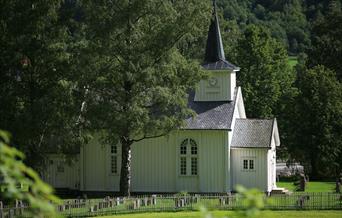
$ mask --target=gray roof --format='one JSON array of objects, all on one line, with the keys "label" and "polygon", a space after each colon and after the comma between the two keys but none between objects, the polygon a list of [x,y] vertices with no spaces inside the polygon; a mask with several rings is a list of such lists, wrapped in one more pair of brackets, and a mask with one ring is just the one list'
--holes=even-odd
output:
[{"label": "gray roof", "polygon": [[216,8],[216,3],[217,2],[213,1],[213,12],[211,20],[211,25],[210,23],[208,34],[205,54],[204,63],[202,66],[207,70],[239,70],[239,68],[227,61],[225,57],[221,34],[218,17],[217,15]]},{"label": "gray roof", "polygon": [[[231,129],[231,125],[234,111],[235,101],[237,100],[231,101],[226,101],[204,102],[197,102],[193,100],[195,95],[192,91],[189,95],[189,100],[188,107],[195,111],[197,115],[193,118],[186,119],[186,127],[183,129]],[[236,90],[235,95],[236,97]]]},{"label": "gray roof", "polygon": [[271,139],[273,131],[274,119],[236,119],[233,136],[231,146],[234,147],[243,147],[247,148],[256,147],[261,147],[259,148],[267,147],[267,148],[271,146]]},{"label": "gray roof", "polygon": [[202,67],[207,70],[240,70],[240,68],[234,65],[226,60],[220,60],[215,62],[203,64]]}]

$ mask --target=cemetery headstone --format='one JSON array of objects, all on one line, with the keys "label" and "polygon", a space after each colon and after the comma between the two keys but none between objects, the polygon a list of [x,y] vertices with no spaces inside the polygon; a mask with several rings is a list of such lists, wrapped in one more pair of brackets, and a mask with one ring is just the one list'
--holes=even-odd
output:
[{"label": "cemetery headstone", "polygon": [[156,195],[152,195],[152,205],[156,205],[157,203],[157,196]]},{"label": "cemetery headstone", "polygon": [[336,193],[341,193],[341,183],[338,179],[336,182],[336,188],[335,186]]}]

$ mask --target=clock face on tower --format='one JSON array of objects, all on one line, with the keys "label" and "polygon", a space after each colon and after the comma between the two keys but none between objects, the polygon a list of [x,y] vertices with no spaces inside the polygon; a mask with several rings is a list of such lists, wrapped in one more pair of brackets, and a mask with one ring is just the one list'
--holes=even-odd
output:
[{"label": "clock face on tower", "polygon": [[208,81],[209,85],[209,86],[213,87],[217,86],[218,82],[218,79],[215,77],[211,77],[211,79],[210,77]]}]

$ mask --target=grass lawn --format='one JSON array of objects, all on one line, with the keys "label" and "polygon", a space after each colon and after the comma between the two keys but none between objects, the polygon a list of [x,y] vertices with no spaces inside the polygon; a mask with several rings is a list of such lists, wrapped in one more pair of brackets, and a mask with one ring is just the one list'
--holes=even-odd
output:
[{"label": "grass lawn", "polygon": [[289,56],[288,59],[288,63],[292,69],[294,67],[298,64],[298,58],[295,56]]},{"label": "grass lawn", "polygon": [[[312,182],[308,182],[306,188],[305,192],[335,192],[334,187],[335,189],[335,183],[333,182],[322,182],[310,181]],[[293,184],[293,182],[277,182],[277,186],[279,187],[288,189],[290,191],[294,191],[296,187]]]},{"label": "grass lawn", "polygon": [[[262,211],[257,218],[307,218],[305,217],[314,218],[342,218],[342,211]],[[105,218],[175,218],[203,218],[206,216],[200,212],[175,212],[171,213],[144,213],[140,214],[118,215],[108,216]],[[214,218],[223,218],[221,217],[236,218],[241,217],[238,212],[228,211],[214,211],[210,212]]]}]

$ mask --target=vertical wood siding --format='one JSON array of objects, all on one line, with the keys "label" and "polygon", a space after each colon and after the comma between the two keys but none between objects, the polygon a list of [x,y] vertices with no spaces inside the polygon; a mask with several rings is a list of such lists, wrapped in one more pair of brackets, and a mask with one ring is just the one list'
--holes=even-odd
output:
[{"label": "vertical wood siding", "polygon": [[[255,148],[255,149],[242,148],[240,149],[231,149],[231,156],[232,178],[232,189],[235,189],[235,186],[238,184],[242,185],[247,188],[257,188],[263,191],[268,191],[268,179],[267,156],[268,150],[266,149]],[[243,160],[245,159],[249,160],[252,159],[254,160],[254,166],[255,170],[243,170]]]},{"label": "vertical wood siding", "polygon": [[[56,188],[60,188],[79,189],[80,180],[79,173],[80,168],[79,165],[79,155],[75,156],[69,164],[66,158],[61,155],[49,155],[48,161],[47,162],[47,166],[46,170],[42,173],[43,180],[44,180],[51,185]],[[63,172],[57,170],[59,166],[63,168]]]},{"label": "vertical wood siding", "polygon": [[[99,139],[96,136],[88,145],[84,146],[83,151],[83,175],[84,173],[83,179],[83,183],[84,191],[119,191],[119,175],[112,175],[110,169],[110,146],[101,144]],[[120,167],[120,161],[119,164]]]},{"label": "vertical wood siding", "polygon": [[[167,137],[145,140],[133,145],[132,152],[132,191],[139,192],[178,192],[182,191],[195,192],[225,192],[225,169],[225,150],[224,145],[228,145],[227,131],[217,131],[185,130],[183,131],[175,131]],[[182,141],[187,138],[191,138],[195,140],[198,146],[198,176],[181,176],[179,170],[179,148]]]},{"label": "vertical wood siding", "polygon": [[[226,180],[231,178],[225,174],[229,168],[225,166],[228,157],[224,157],[229,149],[225,148],[228,144],[228,131],[206,130],[180,130],[172,132],[169,136],[145,140],[139,142],[132,145],[132,161],[131,168],[132,176],[131,185],[133,192],[178,192],[182,191],[193,192],[227,192]],[[83,148],[83,171],[84,177],[83,186],[85,191],[119,191],[119,175],[112,175],[110,172],[110,153],[109,146],[102,145],[96,138]],[[189,175],[185,176],[181,176],[179,172],[180,166],[179,148],[182,141],[187,138],[191,138],[195,140],[198,146],[198,176],[193,176]],[[190,166],[190,161],[187,165]]]},{"label": "vertical wood siding", "polygon": [[233,73],[225,71],[212,71],[211,74],[213,77],[217,78],[218,82],[216,86],[213,86],[215,87],[209,85],[208,80],[201,80],[197,89],[196,90],[195,101],[222,101],[233,100],[234,91],[235,87],[235,73]]}]

